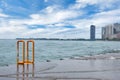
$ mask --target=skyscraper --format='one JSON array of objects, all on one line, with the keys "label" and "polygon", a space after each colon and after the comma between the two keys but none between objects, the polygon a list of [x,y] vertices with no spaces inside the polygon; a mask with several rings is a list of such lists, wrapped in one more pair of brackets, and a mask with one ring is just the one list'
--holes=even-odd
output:
[{"label": "skyscraper", "polygon": [[95,40],[95,25],[91,25],[90,28],[90,40]]},{"label": "skyscraper", "polygon": [[114,30],[116,33],[116,29],[115,31],[113,25],[107,25],[104,27],[102,27],[102,39],[112,39],[113,38]]},{"label": "skyscraper", "polygon": [[102,28],[102,39],[107,40],[116,39],[120,39],[120,23],[113,23],[115,24],[110,24],[103,27]]}]

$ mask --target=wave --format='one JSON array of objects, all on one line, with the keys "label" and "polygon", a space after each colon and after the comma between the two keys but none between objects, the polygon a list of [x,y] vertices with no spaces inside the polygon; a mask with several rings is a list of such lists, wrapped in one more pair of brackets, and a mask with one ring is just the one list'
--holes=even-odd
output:
[{"label": "wave", "polygon": [[99,54],[101,54],[112,53],[120,53],[120,49],[113,49],[111,50],[105,50]]}]

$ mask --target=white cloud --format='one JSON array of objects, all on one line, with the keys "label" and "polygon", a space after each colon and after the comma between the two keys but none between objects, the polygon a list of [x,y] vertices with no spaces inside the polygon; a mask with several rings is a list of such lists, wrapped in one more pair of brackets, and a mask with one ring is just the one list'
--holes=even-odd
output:
[{"label": "white cloud", "polygon": [[66,26],[68,24],[64,23],[59,23],[52,25],[54,26],[58,26],[59,27]]},{"label": "white cloud", "polygon": [[[56,9],[54,5],[53,7],[47,7],[46,9],[42,10],[43,11],[39,14],[31,14],[30,17],[32,19],[26,19],[18,20],[14,20],[10,21],[11,24],[18,25],[22,24],[31,25],[38,25],[36,24],[40,25],[44,25],[53,24],[64,22],[65,20],[77,18],[77,17],[82,15],[83,13],[81,11],[67,10],[59,10],[61,9],[57,10],[53,10]],[[50,10],[47,9],[51,8],[50,9]]]},{"label": "white cloud", "polygon": [[0,18],[5,18],[10,17],[10,16],[4,13],[3,14],[3,9],[0,8]]},{"label": "white cloud", "polygon": [[32,34],[36,34],[40,33],[44,31],[44,29],[35,29],[31,30],[27,29],[30,31],[27,31],[23,34],[26,36],[28,36]]},{"label": "white cloud", "polygon": [[44,2],[48,2],[48,0],[44,0]]},{"label": "white cloud", "polygon": [[72,21],[70,21],[71,24],[76,26],[76,28],[81,28],[88,27],[92,24],[94,24],[100,27],[101,27],[108,24],[118,22],[120,22],[120,9],[115,9],[117,10],[106,11],[94,14],[95,15],[89,16],[89,18],[80,19]]},{"label": "white cloud", "polygon": [[[76,0],[76,4],[75,4],[72,6],[72,9],[80,9],[80,8],[83,8],[86,7],[87,5],[93,5],[96,4],[98,2],[98,0]],[[100,0],[99,0],[100,1]],[[71,6],[70,6],[71,7]]]},{"label": "white cloud", "polygon": [[86,7],[88,5],[93,5],[97,7],[98,7],[99,10],[102,11],[107,8],[109,9],[114,8],[119,6],[120,5],[115,5],[120,2],[119,0],[114,0],[116,1],[112,0],[106,0],[108,1],[102,0],[76,0],[76,4],[75,4],[69,7],[73,9],[78,9]]},{"label": "white cloud", "polygon": [[10,17],[8,15],[1,13],[0,12],[0,17]]},{"label": "white cloud", "polygon": [[55,12],[59,11],[60,6],[56,5],[52,5],[54,6],[49,6],[42,10],[41,12],[46,13],[44,14],[48,14],[51,13],[55,11]]},{"label": "white cloud", "polygon": [[94,18],[93,17],[94,22],[98,25],[104,25],[112,23],[120,22],[120,9],[116,9],[116,10],[107,11],[99,13],[93,16]]}]

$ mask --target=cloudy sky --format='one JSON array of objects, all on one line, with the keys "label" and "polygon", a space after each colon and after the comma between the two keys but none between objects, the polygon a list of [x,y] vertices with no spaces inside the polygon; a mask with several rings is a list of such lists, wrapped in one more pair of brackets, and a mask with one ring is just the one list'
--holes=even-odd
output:
[{"label": "cloudy sky", "polygon": [[101,38],[101,27],[105,26],[105,25],[114,23],[118,22],[119,24],[120,20],[120,0],[0,0],[0,39],[6,39],[23,38],[27,38],[31,37],[34,38],[85,38],[89,39],[90,27],[90,25],[95,25],[96,27],[96,36],[97,38]]}]

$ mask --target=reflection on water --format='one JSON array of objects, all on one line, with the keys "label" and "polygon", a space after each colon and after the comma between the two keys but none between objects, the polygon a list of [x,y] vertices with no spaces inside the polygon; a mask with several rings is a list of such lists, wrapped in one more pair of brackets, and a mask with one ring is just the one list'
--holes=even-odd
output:
[{"label": "reflection on water", "polygon": [[29,80],[30,78],[33,79],[34,77],[34,64],[25,64],[23,65],[17,65],[17,76],[16,80]]}]

